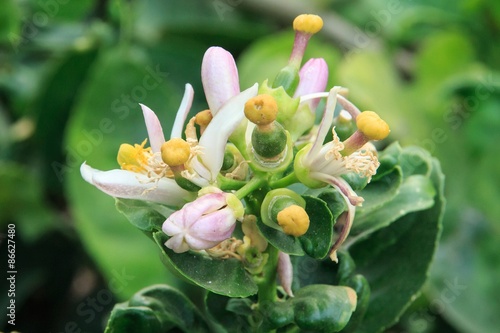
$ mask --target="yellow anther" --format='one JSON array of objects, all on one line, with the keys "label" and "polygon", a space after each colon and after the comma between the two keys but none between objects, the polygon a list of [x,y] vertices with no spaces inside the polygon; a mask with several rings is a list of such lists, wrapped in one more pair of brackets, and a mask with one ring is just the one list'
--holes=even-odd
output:
[{"label": "yellow anther", "polygon": [[271,124],[275,120],[277,116],[278,110],[278,106],[276,100],[271,95],[267,94],[261,94],[250,99],[246,102],[244,110],[246,117],[253,123],[257,125],[263,126]]},{"label": "yellow anther", "polygon": [[309,217],[306,211],[301,207],[297,205],[291,205],[279,212],[277,216],[277,220],[278,224],[282,227],[285,234],[294,236],[298,237],[304,235],[307,231],[309,227],[310,222]]},{"label": "yellow anther", "polygon": [[356,123],[358,130],[364,134],[369,140],[381,140],[385,138],[389,135],[390,131],[389,125],[383,120],[378,116],[378,114],[372,111],[365,111],[356,116]]},{"label": "yellow anther", "polygon": [[195,117],[195,123],[201,127],[205,128],[209,124],[213,117],[211,111],[208,109],[197,113]]},{"label": "yellow anther", "polygon": [[323,21],[320,16],[316,15],[308,14],[303,14],[296,17],[293,23],[293,27],[295,31],[303,32],[311,34],[314,34],[321,30],[323,26]]},{"label": "yellow anther", "polygon": [[148,157],[145,153],[150,153],[150,148],[144,148],[147,140],[145,140],[140,144],[142,145],[136,144],[133,146],[129,144],[121,144],[117,156],[117,161],[122,169],[131,171],[136,172],[140,172],[143,170],[143,166],[147,164]]},{"label": "yellow anther", "polygon": [[191,151],[190,150],[190,145],[184,140],[180,138],[174,138],[162,144],[161,151],[161,155],[162,159],[165,163],[171,167],[180,166],[187,162],[190,156]]}]

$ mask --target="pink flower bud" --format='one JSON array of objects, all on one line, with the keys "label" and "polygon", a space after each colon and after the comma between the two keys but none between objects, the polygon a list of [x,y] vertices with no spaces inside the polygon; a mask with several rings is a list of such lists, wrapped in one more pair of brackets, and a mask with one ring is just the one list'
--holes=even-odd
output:
[{"label": "pink flower bud", "polygon": [[[298,97],[319,92],[323,92],[326,88],[328,77],[328,67],[324,59],[320,58],[314,58],[306,62],[303,66],[299,72],[300,79],[299,84],[295,92],[294,97]],[[320,99],[319,98],[308,101],[309,105],[312,111],[314,112],[318,104]]]},{"label": "pink flower bud", "polygon": [[167,235],[172,237],[164,244],[178,254],[190,250],[203,250],[211,248],[230,237],[235,227],[235,221],[243,216],[243,207],[241,203],[233,194],[225,193],[211,193],[203,196],[190,203],[186,204],[182,209],[170,215],[163,224],[162,229]]},{"label": "pink flower bud", "polygon": [[293,279],[293,267],[289,255],[285,253],[280,251],[279,253],[277,270],[280,283],[284,290],[289,296],[293,297],[294,295],[292,289],[291,290]]},{"label": "pink flower bud", "polygon": [[205,53],[202,64],[202,81],[204,90],[209,107],[214,116],[226,101],[240,92],[238,71],[233,56],[227,51],[220,47],[210,47]]}]

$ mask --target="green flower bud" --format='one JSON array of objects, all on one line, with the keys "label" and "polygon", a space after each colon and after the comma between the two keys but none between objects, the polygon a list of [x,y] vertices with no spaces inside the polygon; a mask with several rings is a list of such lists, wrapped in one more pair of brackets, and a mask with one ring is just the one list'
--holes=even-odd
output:
[{"label": "green flower bud", "polygon": [[263,129],[262,127],[255,127],[251,139],[252,145],[254,152],[262,158],[266,160],[274,160],[279,159],[281,155],[284,151],[286,147],[287,141],[287,137],[286,133],[284,129],[280,124],[275,122],[271,125]]},{"label": "green flower bud", "polygon": [[273,88],[277,88],[282,87],[286,92],[289,96],[293,96],[298,85],[300,80],[299,73],[299,69],[295,66],[291,65],[287,65],[287,66],[281,69],[274,80],[272,86]]},{"label": "green flower bud", "polygon": [[256,133],[257,127],[252,134],[252,141],[247,148],[247,154],[250,158],[250,162],[254,169],[265,172],[284,172],[292,162],[293,158],[293,142],[289,133],[283,129],[279,123],[274,122],[273,127],[282,129],[285,136],[284,137],[279,133],[271,133],[267,134],[262,132]]}]

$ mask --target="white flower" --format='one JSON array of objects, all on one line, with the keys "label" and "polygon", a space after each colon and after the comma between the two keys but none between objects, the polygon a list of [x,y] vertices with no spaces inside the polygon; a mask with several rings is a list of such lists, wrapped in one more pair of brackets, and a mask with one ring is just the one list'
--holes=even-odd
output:
[{"label": "white flower", "polygon": [[363,198],[359,196],[353,191],[351,187],[341,176],[348,173],[354,172],[370,179],[375,174],[379,164],[378,160],[375,154],[366,146],[356,149],[351,153],[344,155],[345,149],[345,144],[341,142],[336,134],[334,129],[332,130],[333,140],[325,144],[323,143],[329,131],[333,121],[333,117],[337,100],[337,94],[341,87],[334,87],[329,93],[325,110],[314,142],[303,148],[296,156],[294,167],[295,172],[300,181],[306,185],[313,188],[321,187],[329,184],[338,190],[345,200],[348,208],[337,220],[337,225],[341,227],[340,234],[331,251],[330,257],[335,261],[337,260],[336,251],[344,241],[349,233],[354,218],[355,210],[355,206],[359,205],[363,202]]}]

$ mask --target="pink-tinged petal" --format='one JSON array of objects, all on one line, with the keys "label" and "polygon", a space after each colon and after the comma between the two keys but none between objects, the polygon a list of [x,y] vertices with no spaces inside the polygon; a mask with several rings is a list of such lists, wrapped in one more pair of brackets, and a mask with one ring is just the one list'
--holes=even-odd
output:
[{"label": "pink-tinged petal", "polygon": [[[301,96],[324,91],[326,87],[328,78],[328,67],[324,59],[320,58],[314,58],[305,63],[299,72],[300,79],[299,84],[295,92],[294,97],[299,97]],[[310,109],[314,112],[319,102],[319,99],[314,99],[309,102]]]},{"label": "pink-tinged petal", "polygon": [[187,234],[184,238],[190,249],[199,251],[200,250],[204,250],[209,249],[215,246],[221,242],[222,241],[210,241],[203,239],[198,238],[193,236],[189,234]]},{"label": "pink-tinged petal", "polygon": [[321,122],[320,123],[316,139],[311,149],[307,155],[306,161],[311,161],[319,152],[323,145],[325,138],[328,133],[333,121],[333,117],[336,105],[338,92],[341,88],[336,86],[330,90],[326,105]]},{"label": "pink-tinged petal", "polygon": [[176,116],[171,133],[170,138],[182,138],[182,134],[185,122],[192,105],[194,94],[194,88],[189,84],[185,84],[185,92],[179,108],[177,112]]},{"label": "pink-tinged petal", "polygon": [[349,234],[354,218],[355,214],[355,207],[346,201],[348,206],[348,210],[344,212],[339,216],[337,220],[337,224],[341,226],[341,229],[338,237],[334,244],[330,250],[330,254],[329,256],[332,261],[338,262],[337,251],[347,238]]},{"label": "pink-tinged petal", "polygon": [[[168,219],[162,224],[162,231],[166,234],[170,236],[173,236],[180,233],[184,233],[185,227],[183,224],[184,218],[183,219],[184,212],[183,210],[179,210],[170,215]],[[175,214],[176,216],[173,215]]]},{"label": "pink-tinged petal", "polygon": [[181,233],[172,237],[168,240],[165,242],[165,246],[171,249],[175,252],[177,253],[181,253],[185,252],[189,250],[189,246],[185,241],[184,237]]},{"label": "pink-tinged petal", "polygon": [[160,152],[162,144],[166,141],[163,132],[162,127],[158,118],[154,112],[148,107],[140,103],[142,109],[145,122],[147,129],[149,140],[150,145],[154,153],[155,152]]},{"label": "pink-tinged petal", "polygon": [[[256,84],[230,99],[220,110],[214,117],[208,125],[200,139],[199,144],[203,148],[203,152],[200,157],[203,164],[210,172],[211,176],[209,181],[214,182],[221,169],[223,161],[225,149],[228,139],[231,134],[239,125],[244,118],[244,106],[247,100],[257,95],[258,89],[258,84]],[[196,165],[192,167],[198,172]]]},{"label": "pink-tinged petal", "polygon": [[339,177],[329,177],[329,183],[334,187],[338,189],[340,194],[342,195],[347,205],[347,211],[343,212],[337,219],[336,226],[340,226],[340,231],[337,239],[330,250],[330,259],[335,262],[338,262],[338,260],[336,252],[345,241],[347,238],[351,229],[355,215],[355,206],[352,201],[356,202],[356,199],[361,199],[361,203],[363,199],[355,194],[355,193],[347,182]]},{"label": "pink-tinged petal", "polygon": [[293,292],[291,288],[293,280],[293,267],[289,255],[285,253],[280,251],[279,253],[277,271],[280,283],[284,290],[289,296],[294,297]]},{"label": "pink-tinged petal", "polygon": [[364,200],[362,197],[358,196],[354,190],[353,191],[351,187],[342,177],[333,176],[330,174],[318,172],[313,172],[309,175],[315,179],[329,184],[338,189],[343,196],[349,201],[349,204],[356,206],[361,205]]},{"label": "pink-tinged petal", "polygon": [[220,209],[226,205],[226,199],[224,193],[210,193],[200,197],[194,201],[187,204],[181,209],[185,211],[185,219],[190,222],[186,225],[191,227],[191,224],[199,220],[203,215],[211,213],[216,211]]},{"label": "pink-tinged petal", "polygon": [[94,169],[85,163],[83,163],[80,169],[83,178],[89,183],[93,185],[108,195],[119,198],[134,199],[150,201],[173,206],[182,206],[192,195],[192,194],[178,186],[174,180],[166,178],[162,178],[157,182],[152,182],[144,175],[130,171],[117,169],[106,171],[102,171]]},{"label": "pink-tinged petal", "polygon": [[356,119],[356,118],[361,112],[355,105],[343,96],[342,95],[338,95],[338,101],[341,106],[354,118],[352,119]]},{"label": "pink-tinged petal", "polygon": [[233,213],[229,207],[204,216],[193,224],[190,229],[190,235],[204,240],[220,242],[230,237],[235,227],[236,220]]},{"label": "pink-tinged petal", "polygon": [[204,90],[209,107],[213,115],[215,116],[223,105],[231,98],[240,92],[238,72],[233,56],[227,51],[220,47],[210,47],[205,53],[202,64],[202,81]]}]

